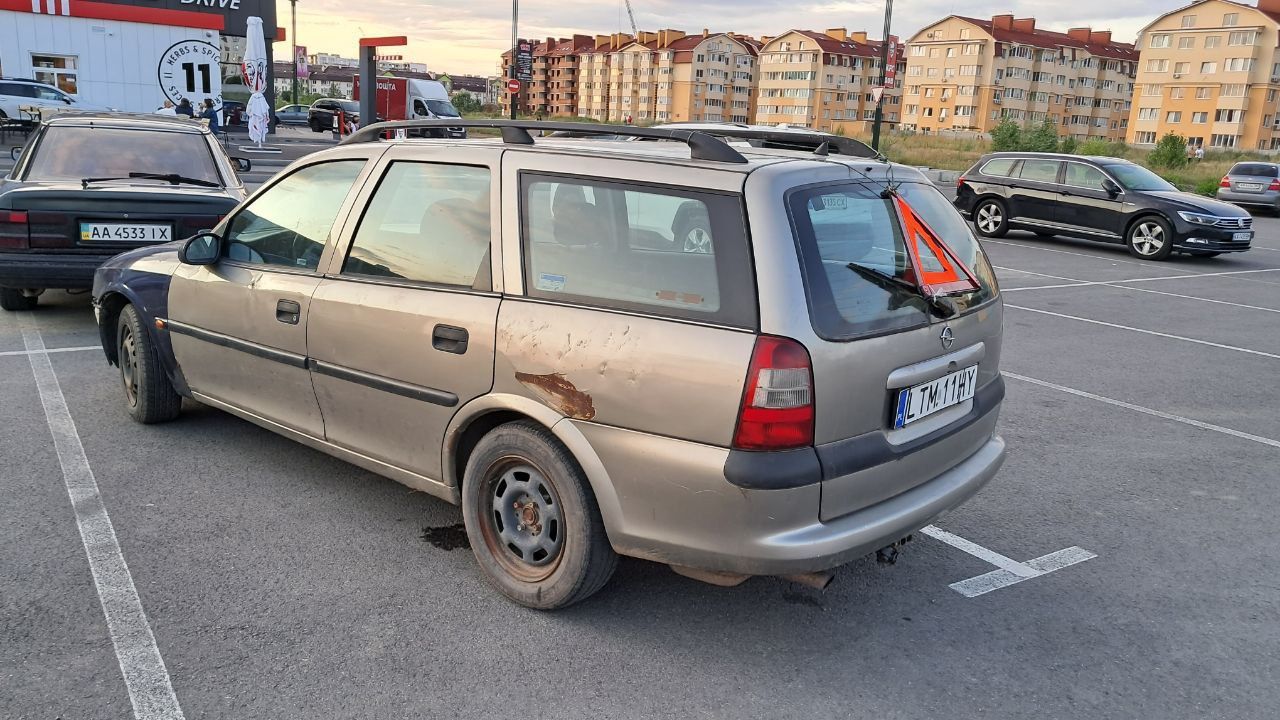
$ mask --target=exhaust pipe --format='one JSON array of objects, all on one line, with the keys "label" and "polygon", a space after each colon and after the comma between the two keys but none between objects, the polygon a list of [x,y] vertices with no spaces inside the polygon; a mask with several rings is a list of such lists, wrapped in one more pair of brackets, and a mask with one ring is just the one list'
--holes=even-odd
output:
[{"label": "exhaust pipe", "polygon": [[834,580],[835,574],[829,571],[820,571],[818,572],[803,573],[783,576],[783,579],[821,591],[825,590]]}]

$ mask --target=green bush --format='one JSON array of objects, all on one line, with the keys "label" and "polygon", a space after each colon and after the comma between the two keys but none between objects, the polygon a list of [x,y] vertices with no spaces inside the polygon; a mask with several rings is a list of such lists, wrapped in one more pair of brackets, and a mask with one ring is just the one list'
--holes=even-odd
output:
[{"label": "green bush", "polygon": [[1081,155],[1092,156],[1105,156],[1110,154],[1110,144],[1103,140],[1094,138],[1082,142],[1077,149],[1077,153]]},{"label": "green bush", "polygon": [[1057,150],[1058,138],[1055,126],[1046,120],[1037,125],[1025,127],[1021,134],[1021,145],[1020,150],[1031,152],[1053,152]]},{"label": "green bush", "polygon": [[1022,128],[1013,120],[1006,118],[999,123],[991,132],[991,150],[996,152],[1007,151],[1017,151],[1022,149]]},{"label": "green bush", "polygon": [[1188,163],[1185,138],[1174,133],[1170,132],[1160,138],[1148,159],[1152,167],[1174,169],[1183,167]]},{"label": "green bush", "polygon": [[1070,154],[1076,153],[1078,144],[1076,139],[1070,135],[1061,140],[1058,146],[1058,152]]},{"label": "green bush", "polygon": [[1210,178],[1202,180],[1197,183],[1194,190],[1195,193],[1210,197],[1215,197],[1219,186],[1219,180]]}]

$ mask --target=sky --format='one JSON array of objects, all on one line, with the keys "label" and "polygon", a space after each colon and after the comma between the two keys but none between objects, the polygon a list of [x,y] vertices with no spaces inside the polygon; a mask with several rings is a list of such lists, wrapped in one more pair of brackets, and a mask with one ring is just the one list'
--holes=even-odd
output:
[{"label": "sky", "polygon": [[[511,4],[505,0],[470,0],[446,3],[439,0],[298,0],[298,42],[311,52],[329,52],[356,58],[358,37],[407,35],[409,46],[385,52],[403,54],[408,61],[425,62],[432,71],[458,74],[497,75],[499,55],[511,45]],[[640,30],[677,29],[699,34],[703,28],[755,35],[775,35],[792,28],[820,30],[842,26],[851,31],[866,29],[874,39],[882,34],[884,4],[879,0],[709,0],[698,2],[675,0],[631,0]],[[1081,26],[1112,30],[1114,39],[1131,43],[1139,29],[1160,14],[1185,3],[1154,3],[1149,0],[1121,3],[1110,0],[1024,0],[1013,6],[1006,0],[993,3],[980,0],[928,2],[898,0],[894,9],[892,32],[905,39],[927,24],[953,13],[982,18],[1010,12],[1020,17],[1036,17],[1037,27],[1060,31]],[[566,37],[576,32],[591,35],[631,31],[623,0],[523,0],[520,4],[520,36],[528,38]],[[279,24],[289,27],[289,4],[278,2]],[[289,57],[278,45],[276,57]]]}]

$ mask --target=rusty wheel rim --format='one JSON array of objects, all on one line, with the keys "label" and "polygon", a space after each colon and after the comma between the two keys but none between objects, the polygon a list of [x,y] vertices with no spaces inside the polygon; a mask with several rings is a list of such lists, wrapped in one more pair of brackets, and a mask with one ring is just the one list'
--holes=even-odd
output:
[{"label": "rusty wheel rim", "polygon": [[563,551],[565,531],[564,513],[558,494],[545,472],[524,458],[509,457],[496,462],[486,474],[482,491],[482,534],[490,554],[509,575],[523,582],[538,582],[550,576],[557,568]]}]

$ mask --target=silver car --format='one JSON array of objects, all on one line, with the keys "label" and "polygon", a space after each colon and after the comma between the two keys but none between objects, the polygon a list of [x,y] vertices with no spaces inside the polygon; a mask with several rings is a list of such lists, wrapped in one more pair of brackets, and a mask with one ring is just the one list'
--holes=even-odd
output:
[{"label": "silver car", "polygon": [[1280,164],[1265,162],[1237,162],[1221,180],[1216,195],[1217,199],[1239,205],[1265,207],[1280,214]]},{"label": "silver car", "polygon": [[[764,574],[824,587],[837,567],[897,543],[970,497],[998,472],[1006,447],[994,430],[1005,387],[999,373],[1003,309],[991,268],[977,241],[948,201],[919,172],[870,158],[829,154],[831,138],[814,136],[814,147],[777,149],[727,143],[710,131],[466,120],[467,127],[500,127],[503,140],[379,140],[399,127],[426,128],[441,120],[370,125],[338,147],[306,157],[275,177],[211,231],[180,243],[123,254],[97,272],[94,302],[107,358],[119,365],[126,410],[144,424],[175,419],[185,397],[217,408],[461,506],[468,537],[485,578],[513,601],[536,608],[559,608],[589,596],[607,583],[620,554],[667,564],[681,574],[727,586]],[[533,136],[533,132],[565,130],[639,134],[666,142],[625,143]]]}]

